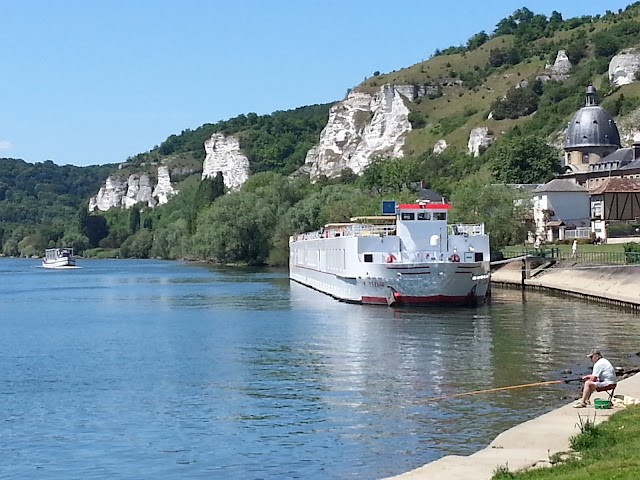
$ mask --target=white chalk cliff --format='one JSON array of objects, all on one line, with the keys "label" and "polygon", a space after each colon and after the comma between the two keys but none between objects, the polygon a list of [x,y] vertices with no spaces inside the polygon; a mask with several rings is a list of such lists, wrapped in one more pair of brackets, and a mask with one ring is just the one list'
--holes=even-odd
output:
[{"label": "white chalk cliff", "polygon": [[222,172],[225,186],[230,190],[235,190],[239,189],[249,176],[250,172],[248,159],[242,152],[240,148],[238,139],[232,136],[226,137],[219,133],[214,133],[204,144],[206,155],[203,165],[202,179],[215,177],[218,172]]},{"label": "white chalk cliff", "polygon": [[319,144],[309,150],[306,157],[304,169],[309,172],[311,178],[316,180],[319,176],[336,177],[345,169],[350,169],[356,174],[361,174],[368,165],[377,158],[382,157],[403,158],[404,136],[412,129],[408,118],[409,110],[405,104],[405,99],[411,101],[417,96],[426,93],[412,86],[395,86],[387,84],[383,86],[373,95],[358,91],[351,91],[346,99],[336,104],[331,108],[327,125],[321,133]]},{"label": "white chalk cliff", "polygon": [[172,187],[168,166],[158,166],[158,176],[157,183],[152,193],[152,198],[157,199],[157,203],[161,205],[167,203],[170,197],[178,193],[179,192]]},{"label": "white chalk cliff", "polygon": [[640,49],[631,48],[623,50],[612,58],[609,65],[608,72],[609,79],[613,85],[620,86],[630,84],[640,79],[635,77],[640,69]]},{"label": "white chalk cliff", "polygon": [[484,150],[490,146],[494,139],[493,135],[491,135],[488,127],[479,127],[471,130],[469,137],[467,149],[469,155],[476,157],[480,156],[484,151]]},{"label": "white chalk cliff", "polygon": [[106,211],[112,208],[129,208],[134,205],[142,203],[150,207],[154,207],[159,204],[166,203],[170,197],[178,192],[172,187],[168,167],[159,165],[157,175],[157,182],[154,187],[151,177],[147,173],[131,174],[126,178],[111,174],[107,179],[104,186],[100,188],[96,196],[90,198],[89,205],[89,211],[99,210]]}]

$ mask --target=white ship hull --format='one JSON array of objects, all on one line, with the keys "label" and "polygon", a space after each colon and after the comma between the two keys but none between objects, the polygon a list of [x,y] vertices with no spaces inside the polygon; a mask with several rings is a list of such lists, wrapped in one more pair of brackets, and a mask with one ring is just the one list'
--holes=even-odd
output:
[{"label": "white ship hull", "polygon": [[447,263],[441,263],[397,265],[393,267],[381,266],[370,269],[369,276],[347,277],[298,266],[291,267],[290,279],[329,295],[339,300],[364,304],[378,304],[395,306],[406,305],[422,306],[431,305],[476,305],[485,302],[489,284],[489,276],[482,264]]},{"label": "white ship hull", "polygon": [[75,258],[73,254],[73,249],[67,248],[62,248],[58,249],[47,249],[45,252],[45,256],[42,261],[42,267],[53,269],[61,269],[73,267],[76,265]]},{"label": "white ship hull", "polygon": [[61,268],[74,267],[75,265],[75,260],[71,259],[58,259],[60,260],[50,261],[43,260],[42,265],[45,268]]}]

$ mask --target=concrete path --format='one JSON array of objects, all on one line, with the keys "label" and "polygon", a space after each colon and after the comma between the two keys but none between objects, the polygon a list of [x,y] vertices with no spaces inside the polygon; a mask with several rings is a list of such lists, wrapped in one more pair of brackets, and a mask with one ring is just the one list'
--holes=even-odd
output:
[{"label": "concrete path", "polygon": [[[591,406],[580,409],[573,409],[573,402],[539,417],[514,427],[498,435],[488,447],[469,456],[447,456],[412,471],[391,478],[399,480],[489,480],[499,466],[507,466],[511,472],[535,466],[550,466],[549,459],[552,454],[570,450],[569,438],[579,433],[578,414],[584,419],[589,418],[599,424],[621,408],[619,406],[609,410],[595,409]],[[640,373],[619,382],[615,392],[615,398],[631,397],[640,400]],[[607,398],[607,393],[596,393],[590,399]]]}]

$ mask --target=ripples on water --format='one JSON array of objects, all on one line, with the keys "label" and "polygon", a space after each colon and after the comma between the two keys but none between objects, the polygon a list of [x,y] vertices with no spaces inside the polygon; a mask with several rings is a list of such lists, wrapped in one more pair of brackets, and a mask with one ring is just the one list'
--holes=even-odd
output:
[{"label": "ripples on water", "polygon": [[475,309],[394,309],[343,304],[289,281],[284,272],[224,269],[151,261],[82,261],[80,270],[45,271],[34,261],[0,259],[0,327],[3,339],[0,354],[0,475],[9,478],[107,478],[111,479],[214,478],[379,478],[401,473],[448,454],[469,454],[487,445],[501,431],[565,403],[577,393],[576,387],[561,385],[507,391],[428,402],[431,397],[496,387],[558,379],[562,370],[570,368],[580,375],[590,367],[583,353],[596,344],[616,363],[628,361],[628,355],[637,351],[640,332],[636,316],[605,307],[537,294],[496,290],[492,306]]}]

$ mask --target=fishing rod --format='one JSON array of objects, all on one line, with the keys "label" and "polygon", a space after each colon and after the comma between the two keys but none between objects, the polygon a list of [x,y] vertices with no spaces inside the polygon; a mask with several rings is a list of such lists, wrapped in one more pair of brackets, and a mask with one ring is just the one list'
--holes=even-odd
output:
[{"label": "fishing rod", "polygon": [[582,381],[582,378],[575,378],[571,379],[557,380],[525,384],[502,387],[466,392],[431,398],[426,399],[423,401],[436,401],[451,398],[492,392],[508,390],[531,387],[549,385],[555,384],[566,383],[577,381]]}]

